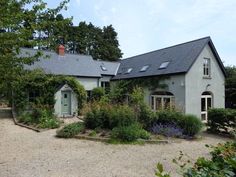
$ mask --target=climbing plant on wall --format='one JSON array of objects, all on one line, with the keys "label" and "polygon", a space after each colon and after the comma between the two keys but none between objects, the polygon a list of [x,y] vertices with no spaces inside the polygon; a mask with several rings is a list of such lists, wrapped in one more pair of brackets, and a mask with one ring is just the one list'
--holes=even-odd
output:
[{"label": "climbing plant on wall", "polygon": [[[26,73],[16,81],[14,83],[13,96],[12,100],[18,112],[24,111],[25,110],[33,104],[33,105],[38,106],[46,106],[52,110],[54,106],[55,102],[54,96],[60,86],[67,84],[71,87],[76,94],[77,95],[78,103],[78,110],[80,110],[81,109],[86,98],[86,93],[84,88],[75,78],[66,76],[47,75],[43,72],[40,70],[36,70],[34,71],[26,71]],[[35,99],[31,100],[30,99],[31,95],[33,95]]]},{"label": "climbing plant on wall", "polygon": [[122,80],[116,81],[112,84],[114,85],[111,91],[110,96],[111,100],[115,100],[117,102],[123,102],[127,96],[129,94],[134,90],[132,89],[139,87],[143,88],[147,88],[150,90],[154,90],[157,88],[165,88],[166,86],[166,84],[159,82],[161,81],[168,78],[169,77],[164,76],[160,76],[158,77],[148,77],[132,79]]}]

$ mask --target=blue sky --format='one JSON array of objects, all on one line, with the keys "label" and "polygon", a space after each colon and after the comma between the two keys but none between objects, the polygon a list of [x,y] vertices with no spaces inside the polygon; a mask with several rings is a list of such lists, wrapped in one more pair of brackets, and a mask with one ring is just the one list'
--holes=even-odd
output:
[{"label": "blue sky", "polygon": [[[125,58],[169,46],[207,36],[211,36],[211,37],[220,56],[225,65],[236,65],[236,0],[134,0],[71,0],[68,6],[68,10],[62,13],[67,17],[73,16],[73,21],[76,26],[81,21],[91,22],[95,25],[100,27],[112,24],[117,32],[121,50],[124,53],[123,58]],[[49,7],[55,7],[59,3],[55,4],[55,0],[47,0]]]}]

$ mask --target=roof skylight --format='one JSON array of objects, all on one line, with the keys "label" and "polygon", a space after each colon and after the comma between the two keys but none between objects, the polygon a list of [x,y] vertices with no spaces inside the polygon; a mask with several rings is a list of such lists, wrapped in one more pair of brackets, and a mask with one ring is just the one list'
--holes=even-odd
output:
[{"label": "roof skylight", "polygon": [[140,70],[140,72],[144,72],[148,70],[147,69],[151,66],[149,65],[144,65]]},{"label": "roof skylight", "polygon": [[132,73],[130,72],[134,69],[132,68],[128,68],[125,73],[126,74]]},{"label": "roof skylight", "polygon": [[170,62],[168,61],[169,62],[164,62],[160,65],[158,69],[163,69],[167,68]]},{"label": "roof skylight", "polygon": [[103,71],[107,71],[107,68],[103,65],[100,66]]}]

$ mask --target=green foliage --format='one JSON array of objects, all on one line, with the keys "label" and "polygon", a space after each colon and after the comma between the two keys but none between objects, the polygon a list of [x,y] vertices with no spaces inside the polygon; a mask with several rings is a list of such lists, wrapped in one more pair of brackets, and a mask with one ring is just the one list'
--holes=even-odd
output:
[{"label": "green foliage", "polygon": [[102,30],[101,28],[95,26],[91,23],[87,24],[86,22],[81,22],[80,21],[79,26],[71,26],[68,30],[69,40],[65,43],[69,44],[67,50],[73,53],[87,54],[91,55],[94,59],[101,59],[111,61],[116,61],[120,58],[122,57],[122,53],[120,49],[119,48],[119,43],[117,37],[118,34],[116,32],[112,25],[106,26],[104,26]]},{"label": "green foliage", "polygon": [[72,123],[67,125],[61,129],[57,131],[57,135],[56,135],[57,137],[66,138],[71,138],[78,134],[79,133],[84,130],[84,125],[80,123]]},{"label": "green foliage", "polygon": [[170,177],[170,174],[169,173],[165,173],[164,170],[163,165],[160,163],[158,163],[156,167],[156,170],[155,175],[158,177]]},{"label": "green foliage", "polygon": [[132,91],[130,95],[130,103],[134,105],[139,105],[144,103],[144,92],[142,88],[140,87],[135,87]]},{"label": "green foliage", "polygon": [[208,129],[209,131],[217,133],[218,132],[228,133],[230,129],[235,129],[236,125],[236,110],[232,109],[215,108],[208,111],[208,122],[207,124],[209,128]]},{"label": "green foliage", "polygon": [[151,125],[162,124],[166,125],[170,124],[174,124],[175,125],[183,130],[183,134],[188,136],[192,137],[198,133],[200,132],[203,127],[203,125],[201,121],[196,116],[192,115],[186,115],[182,113],[176,111],[172,111],[164,110],[163,111],[159,111],[157,112],[155,117],[152,120],[152,121]]},{"label": "green foliage", "polygon": [[140,138],[143,139],[148,139],[150,138],[150,134],[146,131],[141,128],[137,123],[126,126],[121,126],[117,127],[112,130],[112,135],[110,136],[114,139],[121,140],[119,141],[126,142],[133,142]]},{"label": "green foliage", "polygon": [[154,120],[152,120],[156,123],[169,124],[177,124],[177,125],[181,123],[183,119],[184,115],[180,112],[167,110],[161,110],[156,113],[156,116]]},{"label": "green foliage", "polygon": [[99,101],[105,94],[105,90],[101,87],[97,87],[92,90],[92,94],[91,99],[94,101]]},{"label": "green foliage", "polygon": [[138,120],[138,122],[142,124],[143,127],[147,130],[152,126],[154,121],[156,117],[156,113],[152,111],[150,107],[146,104],[141,104],[140,106],[140,110]]},{"label": "green foliage", "polygon": [[118,105],[113,107],[113,111],[111,113],[112,116],[110,118],[110,129],[111,129],[118,126],[128,126],[136,122],[134,110],[127,105]]},{"label": "green foliage", "polygon": [[225,89],[225,95],[226,107],[229,108],[236,108],[236,67],[234,66],[227,66],[229,67],[225,67],[226,71]]},{"label": "green foliage", "polygon": [[[10,100],[12,88],[14,88],[13,84],[20,77],[25,74],[23,68],[24,64],[32,64],[42,53],[37,51],[34,56],[19,56],[21,47],[46,46],[50,46],[55,40],[55,36],[52,32],[52,30],[56,29],[60,26],[70,21],[70,19],[64,19],[59,22],[53,19],[58,15],[58,13],[65,8],[67,1],[63,1],[59,6],[54,9],[48,8],[46,3],[43,2],[43,0],[1,0],[0,5],[0,48],[0,88],[8,97]],[[41,34],[39,38],[35,38],[38,34]]]},{"label": "green foliage", "polygon": [[92,137],[97,135],[97,132],[94,130],[92,130],[89,134],[89,136],[93,136]]},{"label": "green foliage", "polygon": [[26,112],[21,115],[20,116],[18,120],[18,121],[27,125],[31,125],[35,126],[39,128],[44,128],[42,129],[48,128],[52,129],[57,128],[61,125],[60,124],[59,120],[57,120],[50,109],[43,107],[37,108],[39,107],[34,107],[32,111],[30,112]]},{"label": "green foliage", "polygon": [[191,137],[193,137],[193,136],[201,131],[203,127],[203,124],[200,119],[193,115],[184,115],[184,117],[180,123],[179,122],[179,126],[183,129],[183,134],[187,135]]},{"label": "green foliage", "polygon": [[[224,144],[219,144],[216,146],[210,146],[213,150],[210,152],[211,158],[207,159],[203,157],[199,157],[194,164],[191,164],[188,155],[185,163],[184,159],[184,155],[182,151],[180,151],[180,155],[177,159],[173,159],[173,162],[179,166],[181,170],[183,177],[234,177],[236,174],[236,142],[227,142]],[[170,177],[170,174],[164,172],[163,165],[160,163],[158,163],[157,166],[156,176],[161,177],[165,175],[168,175],[165,177]],[[208,145],[205,146],[209,147]]]},{"label": "green foliage", "polygon": [[126,105],[116,105],[112,106],[108,104],[103,104],[99,105],[99,103],[96,103],[92,105],[91,111],[88,112],[85,117],[85,127],[93,129],[98,128],[113,129],[114,127],[121,126],[127,126],[135,122],[135,116],[134,112],[131,108]]},{"label": "green foliage", "polygon": [[[116,103],[123,103],[127,100],[127,96],[131,94],[131,93],[137,98],[133,98],[136,99],[140,99],[140,96],[143,92],[142,88],[147,88],[151,90],[153,89],[160,88],[165,88],[166,86],[165,84],[161,84],[160,81],[165,79],[168,77],[164,77],[155,77],[141,78],[124,80],[116,81],[109,95],[111,100]],[[137,97],[138,96],[139,96],[139,98]],[[140,94],[138,95],[136,94]]]},{"label": "green foliage", "polygon": [[[14,93],[13,98],[14,104],[16,108],[19,113],[23,112],[28,108],[30,107],[29,103],[37,106],[37,105],[41,106],[42,105],[48,105],[53,111],[55,100],[54,96],[58,89],[61,85],[68,84],[73,90],[76,93],[78,101],[78,110],[82,109],[83,104],[86,99],[86,93],[83,87],[75,78],[62,76],[48,75],[39,70],[34,70],[36,71],[28,71],[27,74],[18,79],[18,81],[14,83],[14,87],[13,92]],[[29,92],[38,92],[37,98],[33,102],[29,102]]]},{"label": "green foliage", "polygon": [[183,176],[186,177],[196,177],[200,176],[215,177],[232,177],[236,175],[236,143],[234,142],[228,142],[224,144],[219,144],[215,147],[213,147],[213,151],[209,154],[212,156],[210,160],[206,159],[202,157],[198,158],[193,167],[189,168],[184,174]]}]

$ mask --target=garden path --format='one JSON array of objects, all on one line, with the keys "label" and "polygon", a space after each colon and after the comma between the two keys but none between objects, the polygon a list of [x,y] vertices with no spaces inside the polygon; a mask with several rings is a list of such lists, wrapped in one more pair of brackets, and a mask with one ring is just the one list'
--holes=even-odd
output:
[{"label": "garden path", "polygon": [[157,162],[162,162],[167,170],[171,172],[173,177],[179,176],[176,172],[176,166],[172,163],[172,159],[178,157],[179,151],[182,151],[187,154],[193,159],[195,159],[199,156],[208,156],[209,151],[205,146],[205,144],[216,144],[220,142],[224,142],[228,139],[211,135],[205,135],[202,140],[192,141],[186,141],[184,140],[177,143],[154,145],[149,144],[143,145],[108,145],[103,143],[84,140],[72,139],[60,139],[55,137],[56,130],[51,130],[39,133],[15,125],[11,119],[0,119],[0,177],[78,177],[153,177],[155,168]]}]

